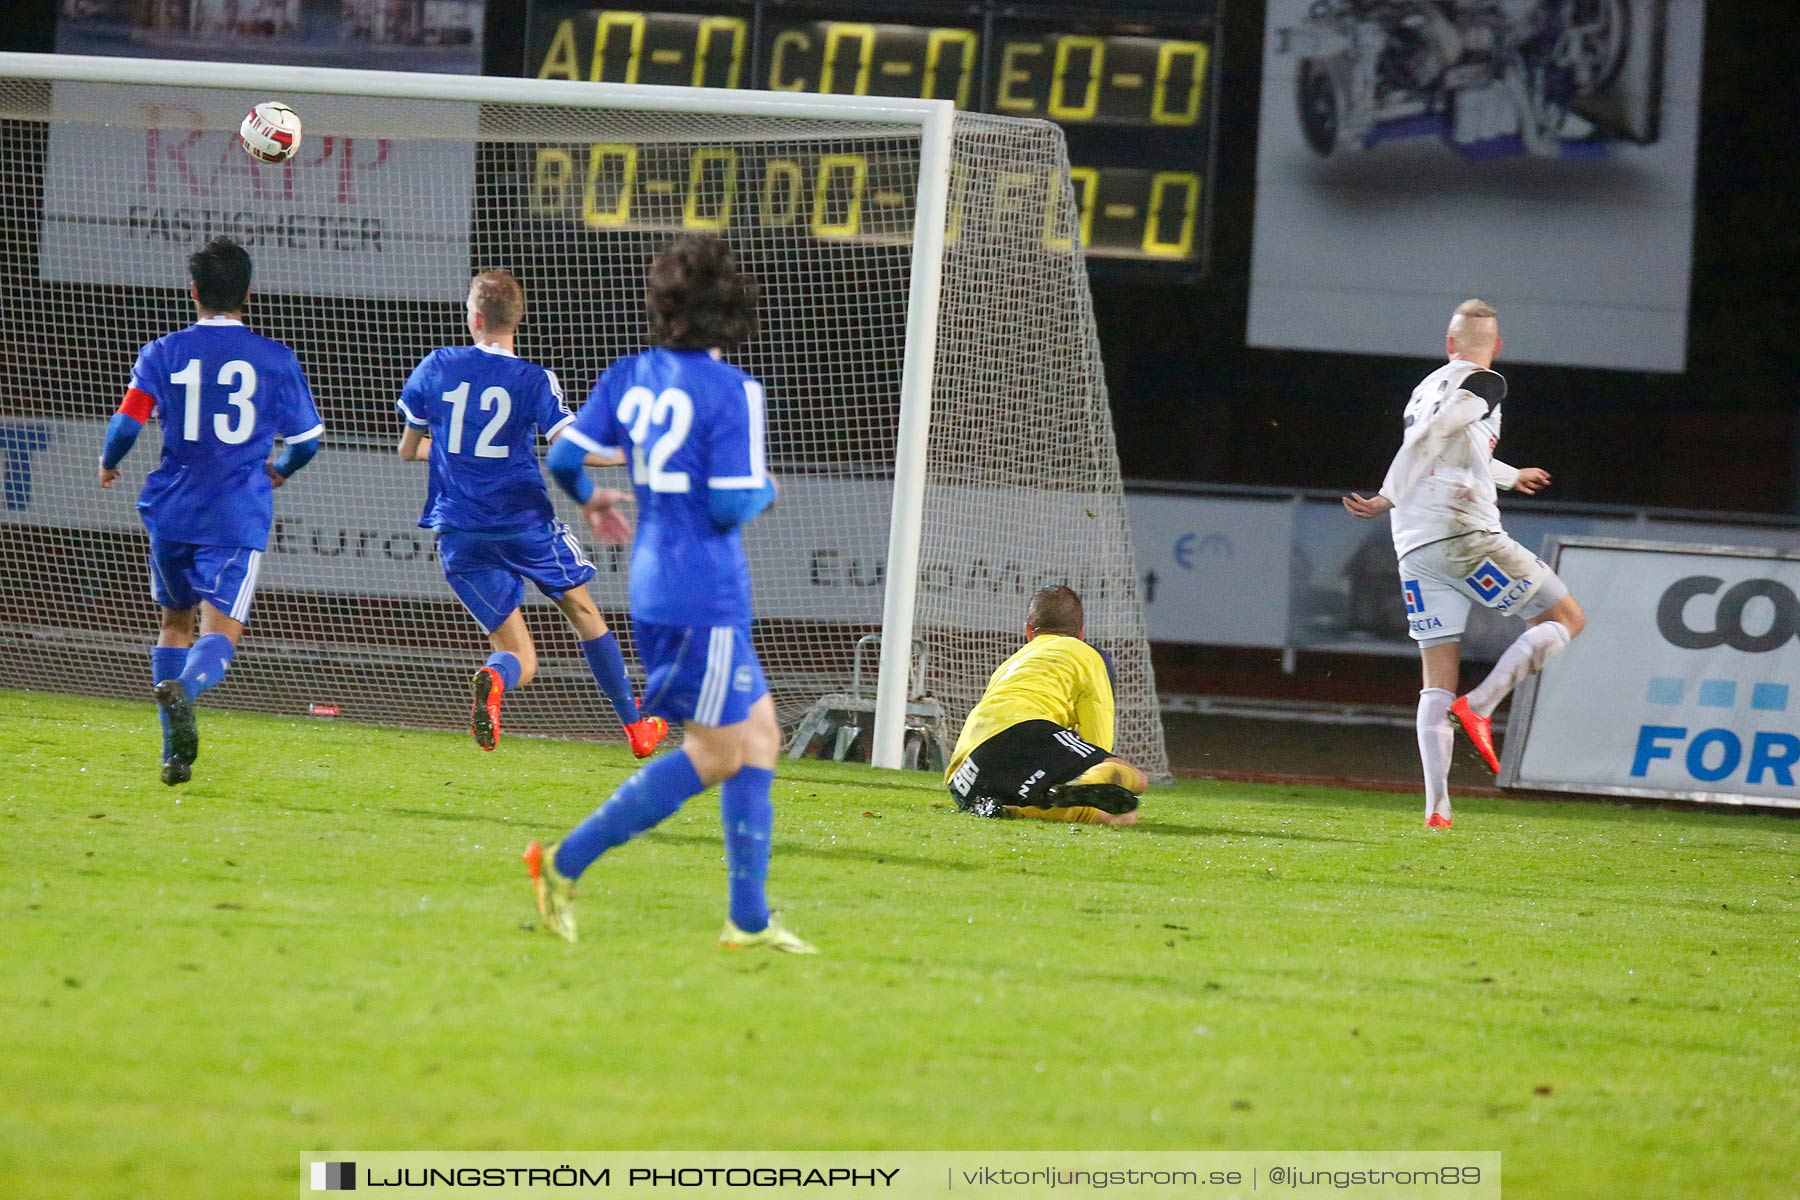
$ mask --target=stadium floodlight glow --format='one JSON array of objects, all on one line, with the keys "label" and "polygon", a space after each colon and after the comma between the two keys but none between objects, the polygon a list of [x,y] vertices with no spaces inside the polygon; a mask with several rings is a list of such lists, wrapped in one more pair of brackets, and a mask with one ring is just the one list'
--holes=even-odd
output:
[{"label": "stadium floodlight glow", "polygon": [[[679,229],[717,229],[763,283],[763,332],[734,357],[769,387],[769,456],[783,499],[746,534],[757,596],[757,643],[785,722],[849,678],[856,637],[884,630],[872,762],[900,766],[913,644],[929,651],[928,686],[957,720],[1016,641],[1030,591],[1066,579],[1086,596],[1090,635],[1116,662],[1120,752],[1160,774],[1166,764],[1063,135],[1049,123],[964,113],[941,101],[49,55],[0,54],[0,118],[6,144],[0,244],[12,290],[3,337],[21,351],[0,362],[0,432],[7,440],[5,595],[13,626],[0,636],[0,659],[48,689],[144,696],[141,649],[154,624],[141,581],[142,541],[129,502],[155,447],[141,447],[122,493],[93,489],[90,460],[141,344],[190,320],[181,262],[211,232],[238,235],[256,259],[250,322],[300,353],[328,427],[325,449],[304,477],[277,495],[277,522],[249,635],[267,668],[234,675],[208,702],[285,713],[329,710],[369,720],[452,727],[481,639],[443,586],[428,535],[412,527],[424,490],[419,472],[392,459],[393,402],[412,362],[436,345],[459,343],[465,280],[477,267],[509,266],[528,288],[519,352],[556,370],[577,403],[608,360],[643,346],[642,271],[656,245]],[[545,665],[512,712],[514,730],[564,735],[616,733],[555,624],[537,621]],[[243,112],[264,99],[288,103],[305,120],[305,142],[291,163],[257,166],[234,143]],[[624,607],[624,559],[604,556],[595,598],[617,617]],[[80,558],[85,588],[72,594],[51,564]]]}]

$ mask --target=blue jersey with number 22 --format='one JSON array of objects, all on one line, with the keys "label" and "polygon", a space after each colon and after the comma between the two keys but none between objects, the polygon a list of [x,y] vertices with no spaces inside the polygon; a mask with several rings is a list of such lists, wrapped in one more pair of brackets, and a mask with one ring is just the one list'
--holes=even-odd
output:
[{"label": "blue jersey with number 22", "polygon": [[763,387],[756,379],[705,351],[656,348],[614,362],[596,383],[568,436],[590,452],[627,451],[638,505],[638,517],[630,575],[630,607],[635,620],[673,626],[749,626],[752,616],[750,574],[739,528],[719,529],[711,516],[710,490],[761,489],[766,485]]},{"label": "blue jersey with number 22", "polygon": [[133,370],[131,386],[153,397],[163,433],[160,465],[146,480],[137,505],[151,537],[166,542],[265,549],[272,520],[272,488],[264,467],[277,436],[292,442],[319,437],[324,431],[308,384],[294,353],[286,345],[255,333],[231,317],[209,317],[142,347]]}]

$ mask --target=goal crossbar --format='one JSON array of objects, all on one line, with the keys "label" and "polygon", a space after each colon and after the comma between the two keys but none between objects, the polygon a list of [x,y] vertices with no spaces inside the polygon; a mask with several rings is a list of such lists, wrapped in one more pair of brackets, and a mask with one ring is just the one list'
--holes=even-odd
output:
[{"label": "goal crossbar", "polygon": [[823,121],[851,121],[919,128],[935,115],[942,120],[954,111],[953,101],[633,84],[602,83],[336,68],[322,68],[11,52],[0,52],[0,76],[20,79],[231,90],[262,90],[270,93],[345,94],[384,99],[528,104],[538,106],[721,116],[760,116]]}]

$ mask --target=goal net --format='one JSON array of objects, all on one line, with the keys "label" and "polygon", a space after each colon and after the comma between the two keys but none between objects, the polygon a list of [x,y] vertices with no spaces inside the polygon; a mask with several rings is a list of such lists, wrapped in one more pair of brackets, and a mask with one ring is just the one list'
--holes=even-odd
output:
[{"label": "goal net", "polygon": [[[671,89],[293,70],[0,55],[0,523],[0,658],[9,679],[39,689],[146,699],[155,616],[134,495],[160,450],[156,424],[147,427],[117,489],[96,487],[97,450],[141,344],[192,321],[184,258],[212,234],[236,236],[256,261],[249,323],[295,348],[328,427],[320,456],[276,496],[276,519],[241,654],[208,705],[431,727],[464,723],[467,677],[486,655],[485,639],[444,585],[430,533],[417,527],[426,467],[398,461],[395,399],[412,366],[434,347],[465,341],[463,299],[473,270],[505,266],[526,285],[519,353],[556,370],[575,406],[610,360],[644,347],[643,278],[651,254],[677,230],[718,230],[763,285],[761,334],[733,358],[767,385],[769,458],[782,500],[746,531],[756,595],[755,640],[785,722],[794,723],[820,694],[849,686],[857,638],[882,626],[917,221],[944,222],[923,491],[902,510],[921,522],[912,638],[924,652],[924,685],[956,723],[1018,640],[1028,596],[1042,583],[1069,581],[1086,599],[1089,637],[1116,667],[1119,754],[1167,772],[1133,558],[1061,133],[1050,124],[957,114],[946,212],[920,217],[921,130],[877,102],[707,92],[717,112],[672,111],[700,93]],[[511,731],[610,739],[619,732],[558,612],[532,591],[525,611],[540,650],[540,676],[508,703]],[[256,165],[234,142],[243,112],[270,97],[292,104],[305,120],[305,141],[292,164]],[[627,551],[593,546],[595,598],[627,645]]]}]

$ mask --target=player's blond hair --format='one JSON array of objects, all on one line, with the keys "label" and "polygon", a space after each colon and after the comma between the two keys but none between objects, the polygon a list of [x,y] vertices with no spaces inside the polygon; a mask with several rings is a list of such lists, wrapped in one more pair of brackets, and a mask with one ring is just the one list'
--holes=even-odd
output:
[{"label": "player's blond hair", "polygon": [[524,315],[525,299],[522,285],[510,272],[498,269],[479,272],[471,281],[470,297],[476,311],[481,314],[490,332],[505,333],[516,330]]},{"label": "player's blond hair", "polygon": [[1494,308],[1478,298],[1472,298],[1457,305],[1449,326],[1449,332],[1459,348],[1478,352],[1496,344],[1498,340],[1497,314]]}]

